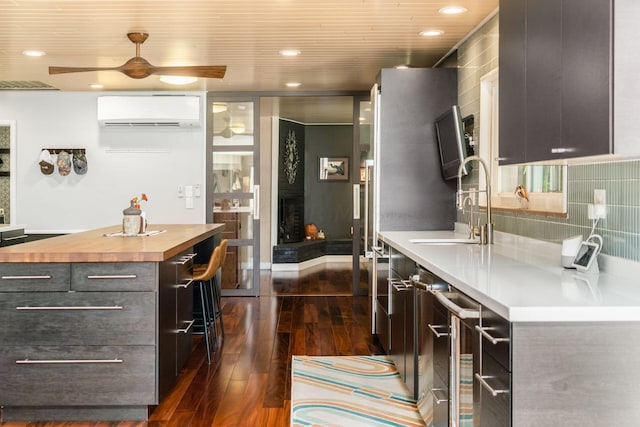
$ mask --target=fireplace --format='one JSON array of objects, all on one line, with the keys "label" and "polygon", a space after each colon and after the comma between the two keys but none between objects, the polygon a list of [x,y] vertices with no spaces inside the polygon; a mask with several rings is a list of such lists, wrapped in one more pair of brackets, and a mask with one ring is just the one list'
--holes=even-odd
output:
[{"label": "fireplace", "polygon": [[299,242],[304,240],[304,195],[296,195],[282,196],[279,197],[278,214],[278,244],[287,243]]}]

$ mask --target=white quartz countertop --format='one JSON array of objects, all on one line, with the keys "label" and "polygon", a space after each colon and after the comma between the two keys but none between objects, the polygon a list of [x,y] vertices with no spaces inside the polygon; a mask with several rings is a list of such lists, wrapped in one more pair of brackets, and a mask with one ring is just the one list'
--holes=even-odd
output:
[{"label": "white quartz countertop", "polygon": [[640,321],[640,263],[602,255],[598,257],[600,274],[586,274],[561,267],[561,245],[503,233],[495,233],[494,245],[462,244],[412,244],[409,239],[454,238],[463,238],[468,236],[450,231],[401,231],[397,232],[379,232],[379,239],[401,252],[467,295],[512,322],[547,322]]}]

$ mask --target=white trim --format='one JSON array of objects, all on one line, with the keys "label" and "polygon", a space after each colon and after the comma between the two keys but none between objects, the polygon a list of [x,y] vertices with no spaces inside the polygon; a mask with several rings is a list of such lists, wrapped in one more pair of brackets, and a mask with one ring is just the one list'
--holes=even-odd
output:
[{"label": "white trim", "polygon": [[271,263],[271,271],[299,271],[319,265],[331,263],[352,263],[353,259],[352,255],[327,255],[316,258],[299,263]]}]

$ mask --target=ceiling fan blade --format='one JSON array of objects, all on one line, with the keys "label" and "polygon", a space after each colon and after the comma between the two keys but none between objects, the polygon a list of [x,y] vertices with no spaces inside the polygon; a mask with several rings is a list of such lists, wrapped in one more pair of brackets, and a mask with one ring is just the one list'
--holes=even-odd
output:
[{"label": "ceiling fan blade", "polygon": [[185,76],[207,78],[223,78],[226,72],[226,66],[168,66],[166,67],[153,67],[152,74],[175,76]]},{"label": "ceiling fan blade", "polygon": [[49,74],[55,74],[72,73],[79,72],[100,71],[118,71],[121,67],[114,67],[116,68],[110,67],[60,67],[51,66],[49,69]]}]

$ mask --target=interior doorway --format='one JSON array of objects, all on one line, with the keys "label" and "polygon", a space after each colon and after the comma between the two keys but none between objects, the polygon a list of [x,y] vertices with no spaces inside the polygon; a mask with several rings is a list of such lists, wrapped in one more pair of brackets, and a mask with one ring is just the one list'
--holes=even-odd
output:
[{"label": "interior doorway", "polygon": [[0,224],[7,224],[16,223],[16,214],[15,203],[16,199],[15,184],[15,166],[16,162],[15,158],[16,150],[15,135],[16,137],[15,125],[15,121],[5,120],[0,120]]}]

